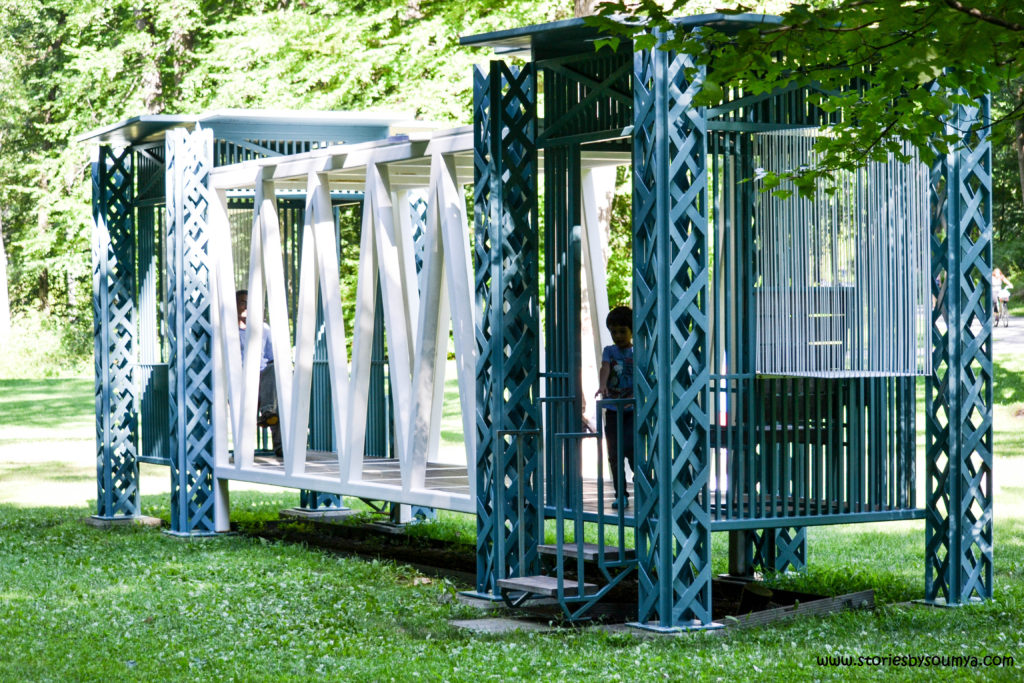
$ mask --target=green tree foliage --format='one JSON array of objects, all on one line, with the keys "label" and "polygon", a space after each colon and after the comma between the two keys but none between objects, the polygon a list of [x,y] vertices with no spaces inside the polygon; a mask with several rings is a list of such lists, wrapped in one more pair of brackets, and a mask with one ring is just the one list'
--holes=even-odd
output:
[{"label": "green tree foliage", "polygon": [[381,109],[407,111],[421,118],[454,124],[469,122],[473,64],[488,57],[457,46],[460,35],[571,17],[571,0],[346,0],[0,0],[0,222],[9,259],[11,302],[16,312],[39,310],[57,320],[72,320],[74,336],[90,339],[91,293],[89,148],[74,139],[83,132],[146,113],[188,114],[233,107],[268,109]]},{"label": "green tree foliage", "polygon": [[[993,146],[993,195],[994,265],[1018,278],[1024,275],[1024,117],[1018,117],[1013,123],[1015,132],[1009,140],[999,141]],[[1005,117],[1024,101],[1024,76],[1007,84],[993,95],[993,117]],[[1024,287],[1020,287],[1016,293],[1024,292]]]},{"label": "green tree foliage", "polygon": [[[942,119],[953,106],[993,93],[994,126],[990,132],[994,143],[996,211],[997,262],[1003,258],[1019,272],[1024,268],[1021,246],[1021,185],[1024,180],[1024,59],[1024,3],[999,0],[812,0],[781,8],[781,21],[767,20],[746,30],[725,32],[711,25],[696,33],[675,32],[663,47],[695,55],[706,71],[698,105],[716,105],[732,87],[753,95],[791,86],[809,86],[819,91],[816,100],[825,111],[843,111],[843,116],[815,146],[821,158],[815,167],[794,170],[788,176],[802,192],[809,192],[817,182],[827,183],[835,172],[901,152],[901,140],[909,141],[928,157],[932,148],[944,154],[964,131],[946,129]],[[590,20],[616,35],[632,37],[640,47],[654,47],[657,33],[672,31],[671,17],[686,16],[706,7],[704,0],[609,0],[602,3],[602,17]],[[728,14],[761,10],[742,1],[729,3]],[[779,184],[783,178],[770,178],[769,184]],[[848,87],[855,77],[859,87]]]}]

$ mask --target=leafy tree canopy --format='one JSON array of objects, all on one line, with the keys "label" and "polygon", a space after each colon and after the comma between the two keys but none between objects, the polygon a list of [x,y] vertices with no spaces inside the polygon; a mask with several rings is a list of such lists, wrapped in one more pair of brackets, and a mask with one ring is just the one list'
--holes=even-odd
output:
[{"label": "leafy tree canopy", "polygon": [[[944,118],[955,105],[968,104],[990,93],[1006,92],[1011,97],[998,100],[991,133],[997,144],[1006,143],[1024,132],[1014,124],[1024,119],[1024,99],[1019,86],[1024,82],[1024,3],[1001,0],[815,0],[775,8],[782,20],[769,19],[735,32],[707,25],[698,32],[675,31],[662,47],[694,55],[706,71],[697,105],[718,104],[728,89],[737,88],[752,95],[797,85],[815,87],[817,103],[827,112],[842,110],[843,116],[817,144],[820,160],[815,168],[797,169],[790,176],[804,193],[842,169],[851,169],[869,160],[902,153],[900,140],[909,141],[927,157],[932,146],[942,154],[965,133],[945,125]],[[672,32],[672,18],[692,14],[707,7],[693,0],[607,0],[600,5],[601,16],[590,20],[617,36],[629,36],[639,47],[654,48],[658,33]],[[730,15],[761,10],[741,2],[721,11]],[[859,87],[849,87],[853,78],[859,78]]]},{"label": "leafy tree canopy", "polygon": [[453,124],[466,123],[471,115],[472,65],[486,57],[458,46],[459,35],[567,18],[573,13],[571,0],[255,0],[0,0],[0,211],[0,221],[9,259],[12,308],[19,311],[34,309],[77,322],[80,334],[88,341],[91,301],[89,148],[75,140],[77,135],[139,114],[190,114],[231,107],[261,109],[383,109],[407,111],[418,117]]}]

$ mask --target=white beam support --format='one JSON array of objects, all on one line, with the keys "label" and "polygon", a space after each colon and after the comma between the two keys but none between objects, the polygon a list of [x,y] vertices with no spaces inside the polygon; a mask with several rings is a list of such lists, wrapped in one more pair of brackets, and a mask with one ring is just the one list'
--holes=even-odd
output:
[{"label": "white beam support", "polygon": [[361,479],[366,431],[366,426],[378,273],[378,259],[372,211],[368,205],[372,198],[365,194],[362,219],[354,322],[353,329],[352,366],[347,403],[350,409],[346,417],[346,444],[343,449],[339,439],[339,461],[341,476],[348,481]]},{"label": "white beam support", "polygon": [[609,311],[607,292],[606,256],[608,249],[608,237],[612,203],[614,198],[617,168],[613,166],[601,166],[584,169],[581,179],[583,202],[583,243],[584,269],[593,336],[594,354],[599,368],[603,348],[613,343],[604,323]]},{"label": "white beam support", "polygon": [[[470,470],[475,450],[475,378],[477,354],[472,296],[474,284],[463,183],[472,148],[471,128],[438,134],[429,144],[423,140],[401,140],[331,148],[298,155],[242,163],[216,170],[211,181],[218,198],[211,210],[213,263],[215,396],[216,475],[223,485],[219,524],[227,524],[227,480],[234,479],[470,512],[475,510],[475,478]],[[364,456],[377,283],[381,288],[389,360],[398,462],[384,478]],[[318,291],[323,305],[339,475],[308,473],[307,428],[309,419]],[[255,462],[259,367],[263,343],[265,308],[269,317],[285,459],[283,468]],[[245,358],[240,355],[227,192],[248,189],[254,194],[248,282],[250,323]],[[342,301],[331,189],[363,190],[364,202],[356,301]],[[455,468],[456,485],[427,466],[438,459],[449,329],[453,331],[466,452],[466,470]],[[276,191],[305,189],[306,200],[295,319],[295,347],[291,347]],[[422,269],[418,277],[409,200],[410,190],[428,188]],[[348,356],[343,306],[355,306],[351,360]],[[603,277],[595,291],[604,292]]]},{"label": "white beam support", "polygon": [[436,458],[439,443],[441,410],[443,399],[444,369],[446,360],[448,323],[450,315],[444,279],[445,261],[439,223],[435,176],[432,171],[427,199],[428,205],[427,220],[423,239],[420,303],[418,317],[413,385],[411,420],[409,428],[410,441],[419,452],[420,458],[408,453],[408,475],[403,482],[405,491],[424,486],[427,462]]},{"label": "white beam support", "polygon": [[410,274],[401,232],[401,223],[396,217],[387,180],[387,167],[371,163],[367,168],[364,215],[369,211],[375,238],[388,351],[389,376],[395,420],[394,425],[396,448],[404,477],[407,472],[409,456],[408,422],[411,411],[411,382],[414,344],[412,336],[412,326],[407,302],[413,295],[410,289],[415,287],[415,267]]},{"label": "white beam support", "polygon": [[346,442],[349,393],[349,371],[347,355],[347,345],[340,291],[339,267],[334,218],[331,203],[329,182],[326,174],[312,174],[308,175],[307,198],[307,215],[311,214],[322,305],[324,313],[326,339],[331,386],[334,428],[336,448],[341,448]]},{"label": "white beam support", "polygon": [[[473,467],[476,450],[476,372],[478,352],[475,336],[474,275],[467,236],[469,229],[464,190],[458,181],[456,161],[453,155],[437,153],[432,156],[432,187],[436,190],[429,195],[431,209],[429,215],[439,217],[445,255],[447,288],[454,341],[467,470],[471,498],[475,500],[476,475]],[[440,415],[435,432],[440,433]],[[439,412],[442,398],[437,398]],[[440,391],[443,396],[443,376]]]}]

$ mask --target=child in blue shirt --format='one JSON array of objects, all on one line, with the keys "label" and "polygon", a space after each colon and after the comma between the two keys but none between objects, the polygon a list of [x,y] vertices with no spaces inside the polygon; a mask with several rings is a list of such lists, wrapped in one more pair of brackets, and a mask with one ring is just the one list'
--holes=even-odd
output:
[{"label": "child in blue shirt", "polygon": [[[606,319],[606,326],[611,334],[613,344],[603,349],[599,380],[598,397],[616,399],[633,399],[633,370],[632,311],[630,307],[620,306],[610,311]],[[605,408],[604,427],[609,465],[611,470],[616,499],[612,502],[612,508],[618,508],[621,499],[623,508],[629,506],[629,497],[624,482],[619,479],[623,462],[628,462],[632,471],[634,467],[634,410],[632,401],[626,405],[613,405]]]}]

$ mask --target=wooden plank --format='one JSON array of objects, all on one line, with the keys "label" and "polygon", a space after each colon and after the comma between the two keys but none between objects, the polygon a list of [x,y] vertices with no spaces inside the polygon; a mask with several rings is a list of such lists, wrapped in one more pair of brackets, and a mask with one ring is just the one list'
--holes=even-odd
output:
[{"label": "wooden plank", "polygon": [[[587,561],[595,561],[599,558],[600,549],[597,543],[583,543],[583,559]],[[604,545],[604,560],[618,561],[622,550],[618,546]],[[566,543],[563,547],[563,556],[569,558],[577,558],[579,554],[579,545],[575,543]],[[549,555],[556,555],[558,546],[554,544],[543,544],[538,546],[538,553]],[[635,557],[635,550],[627,548],[625,552],[625,559],[631,559]]]},{"label": "wooden plank", "polygon": [[[514,591],[521,591],[551,597],[557,597],[558,589],[558,581],[557,577],[541,575],[535,575],[498,580],[497,585],[502,589]],[[563,583],[564,592],[577,594],[579,589],[578,582],[566,579]],[[599,588],[593,583],[583,583],[584,590],[587,595],[596,593]]]},{"label": "wooden plank", "polygon": [[769,623],[796,616],[823,615],[848,609],[873,609],[875,605],[874,593],[873,589],[788,606],[784,606],[739,616],[728,616],[720,621],[727,626],[747,627],[764,625]]}]

